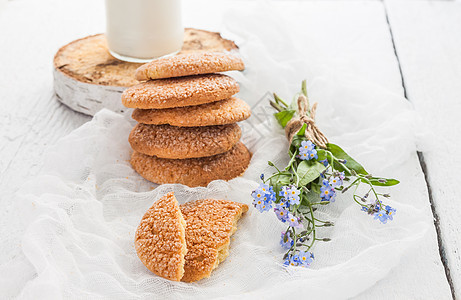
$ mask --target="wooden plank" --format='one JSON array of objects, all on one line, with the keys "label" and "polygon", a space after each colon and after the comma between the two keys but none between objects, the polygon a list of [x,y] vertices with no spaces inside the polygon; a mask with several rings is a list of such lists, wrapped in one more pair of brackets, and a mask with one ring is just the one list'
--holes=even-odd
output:
[{"label": "wooden plank", "polygon": [[[0,88],[2,109],[0,113],[2,128],[6,134],[2,135],[0,144],[2,155],[0,166],[0,180],[5,187],[19,186],[23,179],[34,175],[38,171],[40,158],[44,148],[59,138],[90,119],[86,116],[72,111],[57,101],[53,93],[52,64],[52,59],[56,50],[70,40],[82,36],[95,29],[95,24],[90,25],[86,22],[78,22],[77,14],[70,18],[63,13],[63,4],[53,0],[48,4],[37,3],[32,1],[20,2],[9,2],[0,16],[0,24],[2,31],[0,38],[0,63],[2,67]],[[54,12],[45,9],[46,5],[55,6]],[[21,9],[28,18],[21,20]],[[83,13],[83,7],[74,11]],[[99,22],[101,31],[103,23]],[[33,13],[41,10],[43,13]],[[74,9],[69,5],[69,10]],[[16,176],[11,176],[12,171]]]},{"label": "wooden plank", "polygon": [[[273,8],[258,7],[259,3],[245,3],[245,9],[249,11],[263,10],[264,13],[273,13],[273,21],[287,22],[287,18],[277,19],[277,13],[281,12],[292,20],[293,36],[299,37],[294,42],[305,49],[306,57],[311,59],[314,52],[316,60],[323,60],[327,68],[341,74],[349,74],[359,79],[365,79],[403,96],[404,92],[398,64],[395,54],[383,4],[379,2],[357,1],[293,2],[279,1],[271,4]],[[405,178],[412,178],[411,182],[401,183],[412,191],[405,200],[409,204],[424,208],[425,220],[431,227],[418,251],[411,252],[402,257],[401,265],[390,272],[388,276],[380,281],[374,286],[357,297],[357,299],[451,299],[450,288],[444,273],[444,268],[439,256],[436,232],[432,220],[433,216],[430,208],[428,194],[424,177],[416,153],[409,158],[406,167],[408,172]],[[193,1],[188,3],[202,7],[208,6],[208,11],[195,11],[193,17],[185,15],[189,23],[205,26],[206,15],[212,15],[216,24],[219,20],[220,5],[226,7],[226,2]],[[232,1],[233,8],[238,11],[228,17],[233,17],[240,12],[238,1]],[[274,34],[274,43],[284,43],[283,39],[276,35],[282,33],[278,32]],[[224,20],[224,28],[230,23]],[[248,17],[242,13],[243,17]]]},{"label": "wooden plank", "polygon": [[[8,204],[12,192],[24,181],[32,177],[39,171],[42,154],[48,145],[89,119],[66,108],[55,99],[52,92],[51,62],[54,52],[62,45],[74,39],[104,31],[103,1],[84,0],[75,2],[52,0],[39,1],[25,0],[10,2],[0,16],[0,54],[1,75],[0,86],[2,110],[0,114],[0,127],[5,134],[1,135],[0,182],[3,191],[2,204]],[[281,2],[266,2],[265,5],[274,6],[272,20],[277,20],[278,13],[295,16],[293,29],[299,37],[307,55],[319,53],[318,59],[324,60],[328,67],[339,72],[346,72],[359,78],[365,78],[398,94],[403,94],[397,62],[394,56],[382,4],[374,1]],[[403,257],[401,265],[359,298],[390,298],[402,295],[406,298],[419,298],[442,299],[449,297],[450,293],[438,254],[435,230],[431,227],[420,250]],[[196,1],[184,1],[185,25],[214,30],[224,29],[227,23],[223,16],[230,8],[258,12],[261,2],[200,0]],[[408,202],[416,206],[422,206],[429,221],[431,216],[422,173],[415,154],[408,160],[408,170],[413,176],[412,182],[407,184],[410,188]],[[0,253],[11,253],[7,258],[14,262],[22,257],[15,249],[20,242],[19,236],[1,244]],[[17,262],[24,269],[25,277],[33,277],[33,267]],[[1,213],[8,213],[8,205],[0,214],[0,233],[5,226],[1,222]],[[16,278],[11,278],[10,283],[16,282]],[[410,196],[413,190],[417,196]]]},{"label": "wooden plank", "polygon": [[[53,92],[52,61],[55,52],[60,46],[73,39],[84,35],[94,29],[78,20],[78,13],[85,17],[85,12],[82,7],[69,14],[63,10],[63,4],[57,1],[40,3],[32,1],[14,1],[8,3],[0,13],[0,26],[2,33],[0,37],[0,95],[0,133],[0,184],[2,192],[0,198],[1,207],[0,214],[0,235],[2,239],[0,246],[0,272],[4,273],[11,268],[22,271],[15,275],[5,276],[0,281],[1,298],[11,299],[15,294],[5,295],[2,291],[14,289],[19,293],[25,280],[34,278],[35,269],[25,258],[21,250],[22,227],[18,224],[4,224],[5,220],[12,220],[3,216],[15,214],[11,209],[14,191],[22,185],[24,181],[30,179],[38,173],[42,165],[42,156],[48,145],[52,144],[58,139],[89,120],[88,117],[70,110],[56,99]],[[53,5],[55,10],[49,11]]]},{"label": "wooden plank", "polygon": [[393,30],[396,44],[396,49],[400,60],[408,97],[423,119],[429,133],[424,137],[422,149],[428,172],[428,179],[432,192],[435,210],[439,218],[443,250],[453,283],[454,291],[457,298],[461,298],[461,223],[457,213],[461,205],[458,188],[459,181],[456,173],[461,167],[461,148],[459,144],[461,137],[461,119],[459,118],[461,93],[461,2],[439,1],[425,1],[413,2],[387,1],[390,22]]},{"label": "wooden plank", "polygon": [[[349,74],[359,79],[365,79],[396,93],[402,94],[403,90],[398,71],[398,66],[392,48],[381,2],[367,0],[359,1],[273,1],[263,5],[259,2],[242,0],[224,1],[195,0],[183,2],[185,24],[194,27],[222,31],[224,36],[238,41],[240,37],[229,34],[233,29],[228,27],[233,22],[228,18],[235,18],[237,12],[242,11],[242,18],[250,17],[258,12],[262,12],[273,15],[273,22],[284,22],[291,20],[292,28],[291,41],[297,45],[279,45],[286,42],[278,31],[274,33],[274,47],[287,47],[287,52],[292,47],[301,45],[306,56],[316,57],[316,61],[323,61],[325,67],[341,74]],[[264,27],[264,23],[254,28]],[[208,9],[195,9],[199,7]]]}]

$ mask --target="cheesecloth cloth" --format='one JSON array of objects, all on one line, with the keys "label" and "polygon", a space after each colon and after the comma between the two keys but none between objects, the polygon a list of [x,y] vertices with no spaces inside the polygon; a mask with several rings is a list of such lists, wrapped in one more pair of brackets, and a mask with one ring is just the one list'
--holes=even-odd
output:
[{"label": "cheesecloth cloth", "polygon": [[[45,298],[176,299],[226,297],[271,298],[306,295],[310,298],[334,299],[351,297],[369,288],[397,265],[403,253],[418,246],[432,220],[423,208],[417,208],[416,199],[424,197],[424,191],[418,190],[414,173],[418,168],[415,141],[416,119],[410,105],[405,99],[363,79],[340,74],[321,60],[315,51],[304,52],[302,46],[310,41],[293,38],[293,34],[276,24],[251,22],[251,16],[231,14],[227,19],[228,35],[236,39],[247,67],[243,73],[231,73],[241,84],[240,97],[253,105],[253,116],[242,124],[244,142],[253,153],[251,164],[244,175],[228,182],[214,180],[208,187],[190,188],[180,185],[155,185],[146,181],[133,170],[128,162],[131,151],[127,138],[134,123],[129,118],[103,109],[89,122],[62,139],[48,151],[44,168],[40,176],[25,184],[17,194],[8,224],[23,232],[21,247],[25,262],[7,270],[12,274],[33,267],[34,275],[23,279],[22,298]],[[231,242],[230,256],[215,270],[210,278],[190,284],[165,280],[150,273],[137,258],[133,243],[135,230],[144,212],[160,197],[172,190],[181,203],[198,198],[223,198],[251,205],[250,192],[258,186],[260,173],[270,174],[272,170],[266,165],[269,160],[282,167],[287,161],[287,143],[283,131],[275,122],[266,103],[272,91],[289,101],[300,88],[301,80],[307,78],[310,100],[319,102],[317,124],[332,142],[340,145],[375,175],[398,178],[402,183],[391,189],[392,199],[387,202],[398,210],[393,221],[384,225],[362,212],[349,193],[339,196],[334,203],[318,210],[318,217],[334,221],[335,226],[320,232],[320,236],[331,237],[331,242],[317,244],[314,250],[316,259],[310,268],[286,268],[282,266],[283,251],[279,245],[280,231],[285,229],[272,212],[260,213],[252,207],[239,223],[239,228]],[[274,38],[280,38],[281,42],[275,43]],[[11,286],[3,286],[4,292]]]}]

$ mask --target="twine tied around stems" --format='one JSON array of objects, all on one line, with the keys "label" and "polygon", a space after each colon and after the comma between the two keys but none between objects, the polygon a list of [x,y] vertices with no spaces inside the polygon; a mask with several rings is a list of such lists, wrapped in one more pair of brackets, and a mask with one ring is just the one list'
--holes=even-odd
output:
[{"label": "twine tied around stems", "polygon": [[304,124],[306,124],[305,134],[304,132],[305,137],[317,146],[321,148],[326,149],[326,145],[328,144],[328,140],[324,134],[318,128],[315,123],[315,117],[317,106],[315,102],[311,108],[309,108],[309,102],[306,96],[301,94],[297,99],[298,111],[298,116],[291,119],[286,125],[285,130],[286,136],[290,143],[291,144],[293,137],[297,134]]}]

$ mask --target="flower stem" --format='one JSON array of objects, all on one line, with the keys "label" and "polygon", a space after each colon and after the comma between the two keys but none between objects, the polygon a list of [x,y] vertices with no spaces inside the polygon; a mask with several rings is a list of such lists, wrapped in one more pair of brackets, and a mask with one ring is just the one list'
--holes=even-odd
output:
[{"label": "flower stem", "polygon": [[273,96],[277,104],[280,103],[285,106],[286,109],[288,106],[288,104],[284,101],[275,93],[273,93]]},{"label": "flower stem", "polygon": [[291,157],[291,158],[286,168],[284,169],[287,171],[291,168],[293,164],[296,159],[296,156],[298,152],[298,150],[295,150],[295,151]]},{"label": "flower stem", "polygon": [[270,105],[274,108],[279,112],[284,111],[285,109],[275,102],[271,101],[270,100]]},{"label": "flower stem", "polygon": [[315,218],[313,214],[312,205],[310,202],[308,202],[310,214],[312,219],[312,232],[313,236],[312,241],[310,245],[307,250],[309,251],[312,247],[313,246],[316,239],[316,231]]}]

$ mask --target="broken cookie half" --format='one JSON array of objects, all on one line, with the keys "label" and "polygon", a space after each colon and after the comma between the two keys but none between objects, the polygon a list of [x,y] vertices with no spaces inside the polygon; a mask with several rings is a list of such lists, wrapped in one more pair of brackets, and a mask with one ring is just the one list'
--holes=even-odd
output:
[{"label": "broken cookie half", "polygon": [[169,193],[156,202],[146,213],[141,221],[136,233],[135,247],[139,257],[146,267],[154,273],[162,277],[176,281],[192,282],[209,277],[211,273],[229,254],[230,237],[237,230],[237,222],[243,213],[248,210],[248,205],[225,200],[206,199],[189,202],[180,206],[175,198],[173,193]]},{"label": "broken cookie half", "polygon": [[185,236],[185,231],[186,223],[182,215],[177,201],[172,191],[158,200],[147,211],[144,215],[137,229],[135,237],[135,247],[138,256],[142,262],[149,270],[157,275],[173,281],[180,281],[184,273],[185,255],[187,251]]},{"label": "broken cookie half", "polygon": [[186,255],[185,272],[182,281],[191,282],[209,277],[211,273],[229,254],[230,237],[237,229],[237,222],[240,218],[242,214],[248,210],[248,206],[240,203],[224,200],[204,199],[186,203],[180,206],[181,211],[187,224],[186,229],[186,240],[188,251]]}]

